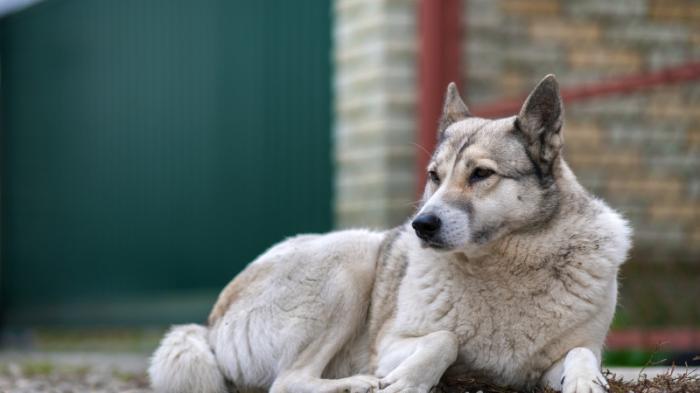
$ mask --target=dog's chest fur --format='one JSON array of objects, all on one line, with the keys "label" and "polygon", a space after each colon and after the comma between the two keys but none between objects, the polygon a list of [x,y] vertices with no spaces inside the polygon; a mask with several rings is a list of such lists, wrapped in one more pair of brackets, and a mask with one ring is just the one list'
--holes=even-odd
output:
[{"label": "dog's chest fur", "polygon": [[[615,304],[617,265],[596,254],[601,239],[586,237],[556,243],[559,239],[547,239],[548,244],[522,239],[506,242],[498,254],[468,260],[460,256],[423,249],[409,234],[398,237],[392,253],[401,255],[392,259],[404,262],[405,272],[397,289],[396,307],[383,336],[421,336],[438,330],[447,330],[457,334],[461,347],[458,361],[452,372],[479,374],[496,379],[502,383],[520,386],[535,384],[546,368],[563,355],[567,347],[577,340],[584,340],[576,330],[599,317],[608,322]],[[601,329],[583,329],[595,340],[603,340],[608,326],[604,321]],[[383,286],[382,280],[379,276],[376,286]]]},{"label": "dog's chest fur", "polygon": [[[495,262],[487,258],[481,261],[481,266],[459,266],[461,261],[447,260],[433,262],[444,263],[440,268],[417,262],[409,266],[400,297],[424,313],[403,312],[400,304],[397,316],[397,324],[417,334],[440,330],[448,330],[457,334],[461,345],[460,362],[472,371],[497,375],[501,378],[517,374],[522,376],[523,369],[552,338],[560,334],[584,315],[588,315],[595,310],[592,304],[578,300],[560,290],[561,282],[552,280],[553,272],[544,271],[519,277],[516,273],[500,271],[487,264]],[[539,375],[545,370],[536,370],[535,374]]]}]

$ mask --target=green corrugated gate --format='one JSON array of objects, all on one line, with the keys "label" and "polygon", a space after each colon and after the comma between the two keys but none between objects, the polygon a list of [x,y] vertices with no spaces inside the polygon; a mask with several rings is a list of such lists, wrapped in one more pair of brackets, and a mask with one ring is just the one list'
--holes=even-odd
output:
[{"label": "green corrugated gate", "polygon": [[8,326],[55,324],[144,324],[204,318],[218,290],[251,259],[281,238],[300,232],[328,230],[331,226],[330,93],[330,1],[49,0],[0,21],[2,140],[2,259],[0,266],[3,322]]}]

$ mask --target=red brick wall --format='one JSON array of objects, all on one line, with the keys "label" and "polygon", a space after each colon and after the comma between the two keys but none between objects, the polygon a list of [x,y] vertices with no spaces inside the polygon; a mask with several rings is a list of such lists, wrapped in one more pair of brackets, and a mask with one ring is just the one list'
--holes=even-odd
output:
[{"label": "red brick wall", "polygon": [[[463,57],[465,94],[469,103],[474,106],[524,95],[545,74],[555,72],[563,87],[578,86],[700,60],[700,1],[601,0],[571,1],[538,0],[522,1],[464,0]],[[565,156],[585,186],[625,214],[635,228],[634,261],[664,264],[675,263],[690,264],[700,268],[700,80],[628,94],[575,103],[567,106],[565,133],[566,147]]]}]

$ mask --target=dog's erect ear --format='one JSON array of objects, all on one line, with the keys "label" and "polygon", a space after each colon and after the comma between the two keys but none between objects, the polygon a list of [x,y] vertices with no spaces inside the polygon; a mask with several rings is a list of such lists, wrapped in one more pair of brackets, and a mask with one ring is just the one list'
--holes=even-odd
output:
[{"label": "dog's erect ear", "polygon": [[460,97],[456,84],[451,81],[447,88],[443,106],[442,114],[439,122],[438,131],[438,138],[441,139],[444,131],[452,124],[456,122],[472,116],[467,107]]},{"label": "dog's erect ear", "polygon": [[516,126],[525,136],[530,154],[546,175],[548,173],[563,144],[563,136],[561,131],[563,123],[563,102],[559,92],[558,83],[554,75],[549,74],[538,84],[526,99],[517,117]]}]

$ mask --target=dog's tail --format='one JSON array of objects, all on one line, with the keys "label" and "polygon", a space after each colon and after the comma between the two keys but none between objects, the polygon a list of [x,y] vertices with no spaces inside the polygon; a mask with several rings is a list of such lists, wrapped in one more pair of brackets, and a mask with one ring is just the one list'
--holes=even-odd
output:
[{"label": "dog's tail", "polygon": [[148,371],[152,387],[158,393],[227,393],[225,379],[218,367],[216,359],[207,339],[208,329],[200,325],[191,324],[187,325],[174,326],[164,337],[151,359],[150,366]]}]

